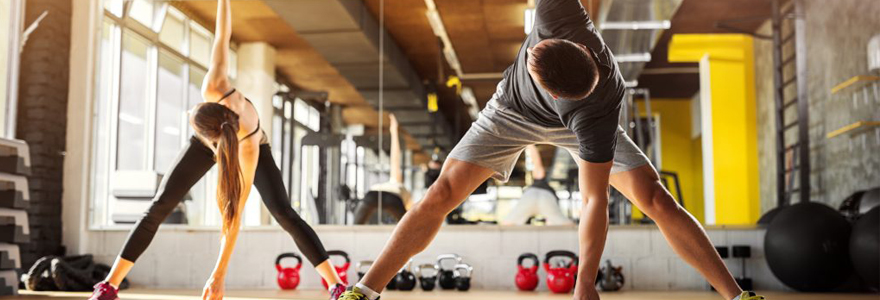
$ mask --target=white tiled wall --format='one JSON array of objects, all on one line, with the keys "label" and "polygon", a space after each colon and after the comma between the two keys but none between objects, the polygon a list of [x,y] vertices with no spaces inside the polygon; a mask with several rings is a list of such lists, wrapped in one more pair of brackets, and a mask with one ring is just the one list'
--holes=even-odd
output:
[{"label": "white tiled wall", "polygon": [[[550,250],[577,250],[577,227],[444,227],[429,248],[413,258],[416,264],[434,262],[438,254],[457,253],[475,268],[473,286],[479,289],[514,289],[513,281],[516,259],[523,252],[532,252],[542,256]],[[678,257],[667,244],[662,234],[655,227],[611,227],[602,261],[610,259],[614,265],[621,265],[626,279],[625,289],[638,290],[704,290],[710,288],[698,272]],[[138,261],[128,278],[137,286],[164,288],[202,288],[213,267],[219,250],[219,234],[215,231],[172,229],[161,229],[151,246]],[[243,230],[229,268],[227,287],[231,289],[276,289],[274,261],[277,255],[283,252],[297,252],[295,244],[288,234],[279,228]],[[357,261],[375,259],[391,234],[392,227],[351,228],[353,227],[316,227],[316,229],[327,249],[340,249],[350,253],[352,265],[349,275],[353,280],[357,278],[354,266]],[[708,229],[710,239],[717,245],[751,245],[753,257],[746,265],[748,276],[753,277],[757,290],[783,290],[787,289],[770,273],[763,255],[763,229]],[[125,231],[94,231],[92,241],[100,241],[88,247],[99,261],[111,264],[129,233]],[[302,273],[301,289],[320,289],[320,279],[313,269],[304,266]],[[734,276],[742,273],[739,261],[727,259]],[[542,283],[539,288],[546,289],[546,285]]]}]

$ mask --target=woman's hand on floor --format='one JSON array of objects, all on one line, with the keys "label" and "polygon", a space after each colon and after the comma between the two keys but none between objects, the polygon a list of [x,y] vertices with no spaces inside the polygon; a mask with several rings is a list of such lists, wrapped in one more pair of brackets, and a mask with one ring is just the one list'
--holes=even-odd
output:
[{"label": "woman's hand on floor", "polygon": [[212,276],[207,282],[204,288],[203,293],[203,300],[222,300],[224,295],[224,279]]}]

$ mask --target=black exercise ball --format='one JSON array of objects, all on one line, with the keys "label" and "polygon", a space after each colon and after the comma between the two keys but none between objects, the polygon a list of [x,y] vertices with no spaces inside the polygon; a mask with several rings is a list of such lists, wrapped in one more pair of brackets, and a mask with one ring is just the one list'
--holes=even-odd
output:
[{"label": "black exercise ball", "polygon": [[849,246],[850,257],[855,270],[868,286],[875,291],[880,290],[880,207],[875,207],[862,216],[861,215],[853,225]]},{"label": "black exercise ball", "polygon": [[761,216],[757,222],[757,224],[762,225],[769,225],[776,216],[783,208],[784,207],[777,207],[768,211],[763,215]]},{"label": "black exercise ball", "polygon": [[782,210],[774,217],[767,230],[764,243],[766,260],[773,274],[786,285],[798,291],[811,292],[820,292],[829,291],[839,286],[852,272],[848,249],[851,226],[839,212],[823,204],[810,202],[795,204]]}]

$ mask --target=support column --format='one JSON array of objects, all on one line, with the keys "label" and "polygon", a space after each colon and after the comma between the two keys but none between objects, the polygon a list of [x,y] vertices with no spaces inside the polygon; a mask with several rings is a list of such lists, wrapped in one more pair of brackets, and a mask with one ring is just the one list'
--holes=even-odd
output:
[{"label": "support column", "polygon": [[[268,137],[271,137],[272,130],[274,109],[272,101],[276,91],[275,61],[276,57],[276,50],[269,44],[262,42],[241,44],[237,51],[238,67],[234,85],[241,93],[253,102],[259,114],[261,126]],[[258,193],[252,192],[245,208],[245,225],[262,225],[269,224],[271,217],[258,198]]]},{"label": "support column", "polygon": [[276,63],[276,50],[269,44],[262,42],[241,44],[237,51],[238,65],[237,75],[235,79],[234,86],[244,95],[254,103],[260,116],[261,126],[270,137],[273,123],[272,119],[274,111],[272,100],[276,92],[276,75],[275,71]]},{"label": "support column", "polygon": [[673,36],[669,46],[669,62],[700,62],[700,85],[702,132],[705,220],[707,224],[727,225],[732,224],[754,224],[759,217],[760,203],[758,187],[757,146],[753,42],[750,36],[738,34],[678,34]]}]

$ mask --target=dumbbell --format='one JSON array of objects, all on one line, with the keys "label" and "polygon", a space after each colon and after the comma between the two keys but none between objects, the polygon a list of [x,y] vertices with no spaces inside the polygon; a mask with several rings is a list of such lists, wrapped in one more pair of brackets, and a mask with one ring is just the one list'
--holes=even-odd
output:
[{"label": "dumbbell", "polygon": [[409,270],[412,262],[411,258],[399,272],[394,279],[395,283],[397,289],[403,291],[410,291],[414,289],[416,285],[416,279],[414,274]]},{"label": "dumbbell", "polygon": [[727,259],[729,256],[729,248],[726,246],[715,246],[715,248],[719,255],[722,259]]},{"label": "dumbbell", "polygon": [[[446,290],[451,290],[456,288],[456,282],[454,272],[454,267],[462,262],[462,258],[456,254],[444,254],[439,256],[438,256],[436,265],[438,266],[438,283],[441,289]],[[447,260],[452,260],[454,261],[453,265],[449,268],[445,268],[442,263]]]},{"label": "dumbbell", "polygon": [[419,284],[423,291],[432,291],[436,286],[437,277],[438,271],[438,267],[434,264],[424,264],[416,266],[415,272],[418,277]]},{"label": "dumbbell", "polygon": [[599,270],[596,285],[597,289],[603,291],[618,291],[623,287],[625,283],[625,279],[622,272],[622,267],[618,266],[617,267],[613,266],[610,260],[606,260],[606,265]]},{"label": "dumbbell", "polygon": [[455,285],[457,290],[462,291],[468,291],[471,286],[471,278],[473,271],[473,267],[468,264],[461,263],[463,264],[458,264],[454,267],[455,277]]},{"label": "dumbbell", "polygon": [[746,277],[746,259],[751,258],[751,247],[747,245],[732,245],[732,257],[741,259],[741,275],[739,278],[735,278],[735,280],[742,289],[747,290],[752,290],[753,286],[753,283],[751,278]]}]

